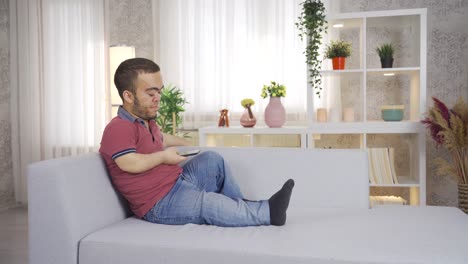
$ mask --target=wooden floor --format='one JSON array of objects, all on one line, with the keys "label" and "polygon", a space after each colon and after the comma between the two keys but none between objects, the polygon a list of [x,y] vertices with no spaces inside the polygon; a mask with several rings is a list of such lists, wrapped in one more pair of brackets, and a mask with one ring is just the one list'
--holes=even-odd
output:
[{"label": "wooden floor", "polygon": [[14,208],[9,210],[0,211],[0,264],[28,264],[28,227],[27,208]]}]

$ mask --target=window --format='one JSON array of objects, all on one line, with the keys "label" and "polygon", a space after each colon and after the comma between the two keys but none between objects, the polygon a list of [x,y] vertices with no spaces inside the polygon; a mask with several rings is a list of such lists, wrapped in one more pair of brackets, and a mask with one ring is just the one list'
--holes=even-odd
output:
[{"label": "window", "polygon": [[135,57],[135,47],[131,46],[121,45],[112,45],[109,49],[109,59],[110,63],[109,65],[110,75],[109,73],[110,79],[109,81],[110,85],[110,92],[111,114],[111,118],[117,116],[117,112],[119,107],[122,103],[122,99],[121,99],[117,90],[115,86],[114,81],[115,72],[118,67],[120,63],[128,59]]},{"label": "window", "polygon": [[281,99],[287,110],[287,125],[306,122],[306,105],[307,71],[304,53],[305,43],[300,40],[295,23],[301,11],[300,1],[292,0],[261,1],[235,0],[187,1],[161,0],[158,13],[153,15],[160,18],[160,57],[159,62],[166,85],[172,83],[183,90],[188,102],[184,119],[184,128],[195,128],[216,124],[220,109],[228,108],[232,118],[238,118],[243,111],[240,101],[244,98],[253,98],[256,103],[253,108],[261,122],[268,100],[260,97],[262,86],[273,80],[287,86],[287,96]]}]

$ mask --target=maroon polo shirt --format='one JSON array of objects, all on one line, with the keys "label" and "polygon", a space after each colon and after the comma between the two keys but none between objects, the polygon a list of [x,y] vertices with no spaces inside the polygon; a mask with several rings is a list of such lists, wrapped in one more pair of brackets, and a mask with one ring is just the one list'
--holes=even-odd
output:
[{"label": "maroon polo shirt", "polygon": [[162,135],[154,120],[149,120],[149,130],[142,119],[133,117],[122,107],[120,107],[117,116],[111,120],[104,130],[99,151],[104,159],[112,180],[116,188],[124,197],[129,202],[130,208],[134,214],[141,218],[161,199],[170,191],[182,171],[181,167],[177,165],[161,164],[153,168],[141,173],[129,173],[120,169],[114,160],[119,157],[131,153],[147,154],[163,150]]}]

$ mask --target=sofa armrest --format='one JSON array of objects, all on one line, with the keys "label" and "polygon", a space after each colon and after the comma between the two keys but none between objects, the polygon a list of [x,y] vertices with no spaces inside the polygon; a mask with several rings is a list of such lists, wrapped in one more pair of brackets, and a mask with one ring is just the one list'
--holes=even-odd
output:
[{"label": "sofa armrest", "polygon": [[78,245],[80,240],[87,235],[103,227],[124,219],[129,215],[123,202],[112,186],[103,161],[98,153],[93,153],[81,156],[43,161],[29,165],[28,170],[28,200],[29,222],[29,249],[30,263],[67,264],[78,263]]}]

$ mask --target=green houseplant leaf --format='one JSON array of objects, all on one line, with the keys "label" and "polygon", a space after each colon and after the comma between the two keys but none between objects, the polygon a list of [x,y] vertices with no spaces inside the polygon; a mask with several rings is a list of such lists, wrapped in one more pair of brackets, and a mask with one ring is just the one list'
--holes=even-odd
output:
[{"label": "green houseplant leaf", "polygon": [[299,35],[302,40],[307,39],[307,45],[304,53],[306,56],[306,62],[309,68],[309,82],[314,90],[316,90],[316,94],[320,97],[320,93],[322,89],[321,82],[321,74],[320,76],[321,62],[318,58],[319,54],[319,49],[322,39],[322,34],[327,32],[327,22],[325,18],[325,8],[323,4],[320,0],[305,0],[302,4],[302,10],[301,14],[298,18],[299,21],[295,24],[299,31]]},{"label": "green houseplant leaf", "polygon": [[393,43],[385,43],[375,49],[381,59],[389,58],[393,58],[394,48],[392,44]]},{"label": "green houseplant leaf", "polygon": [[351,45],[349,42],[343,41],[331,41],[331,43],[326,47],[325,56],[326,58],[331,59],[337,57],[349,57],[351,54]]},{"label": "green houseplant leaf", "polygon": [[[163,88],[161,92],[161,97],[159,107],[158,115],[155,120],[163,133],[173,134],[174,128],[178,129],[177,128],[182,122],[182,118],[179,114],[185,111],[184,104],[188,103],[185,98],[181,90],[175,86],[169,84],[168,86]],[[173,112],[175,115],[175,125],[173,119]]]}]

